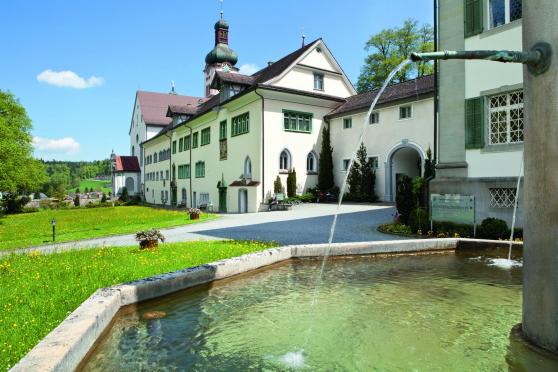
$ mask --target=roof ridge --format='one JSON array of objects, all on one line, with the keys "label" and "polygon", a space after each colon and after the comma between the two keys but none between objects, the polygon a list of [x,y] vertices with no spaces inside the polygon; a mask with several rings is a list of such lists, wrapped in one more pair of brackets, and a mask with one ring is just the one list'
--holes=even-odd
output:
[{"label": "roof ridge", "polygon": [[308,49],[314,44],[319,41],[323,39],[320,37],[309,43],[297,49],[282,57],[278,60],[254,73],[249,76],[256,77],[262,74],[265,70],[269,70],[275,64],[283,62],[297,53],[300,53],[307,50]]},{"label": "roof ridge", "polygon": [[[403,81],[398,82],[393,84],[386,85],[386,89],[398,86],[402,84],[408,83],[419,80],[419,79],[430,78],[434,76],[434,74],[430,74],[426,75]],[[376,88],[372,90],[347,97],[348,98],[365,95],[366,94],[370,94],[376,92],[377,92],[382,88],[380,87],[381,88]]]}]

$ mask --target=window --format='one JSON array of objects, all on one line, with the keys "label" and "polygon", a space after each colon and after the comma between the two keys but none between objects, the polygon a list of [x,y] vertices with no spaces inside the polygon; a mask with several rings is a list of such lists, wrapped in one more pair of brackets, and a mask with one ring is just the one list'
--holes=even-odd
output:
[{"label": "window", "polygon": [[159,172],[156,172],[156,181],[159,181]]},{"label": "window", "polygon": [[182,188],[181,193],[182,199],[182,203],[186,204],[187,200],[187,192],[186,188]]},{"label": "window", "polygon": [[235,136],[247,133],[249,132],[249,112],[240,115],[232,118],[231,123],[231,136]]},{"label": "window", "polygon": [[489,0],[489,18],[488,22],[490,28],[495,28],[516,20],[522,18],[522,0]]},{"label": "window", "polygon": [[169,170],[166,170],[165,173],[165,179],[168,180],[169,178]]},{"label": "window", "polygon": [[227,138],[227,121],[225,120],[223,121],[221,121],[220,124],[219,139],[222,140]]},{"label": "window", "polygon": [[399,109],[399,119],[402,120],[408,119],[412,118],[412,106],[410,105],[406,105],[408,106],[400,106]]},{"label": "window", "polygon": [[510,208],[514,206],[515,202],[516,192],[516,188],[489,188],[491,197],[490,206],[496,208]]},{"label": "window", "polygon": [[163,171],[160,171],[160,179],[163,180]]},{"label": "window", "polygon": [[324,89],[324,75],[319,73],[314,73],[314,90],[319,90],[323,91]]},{"label": "window", "polygon": [[184,140],[185,139],[181,138],[179,140],[179,150],[177,151],[182,152],[184,148],[183,144],[184,146]]},{"label": "window", "polygon": [[290,169],[291,159],[290,154],[287,150],[283,150],[280,155],[280,170],[281,170],[285,171]]},{"label": "window", "polygon": [[523,91],[516,91],[511,93],[496,95],[489,97],[489,144],[502,144],[523,142]]},{"label": "window", "polygon": [[372,157],[368,157],[368,159],[370,163],[373,170],[377,170],[378,169],[379,159],[378,161],[378,156],[370,156]]},{"label": "window", "polygon": [[205,162],[201,161],[200,161],[195,164],[195,177],[197,178],[201,178],[205,177]]},{"label": "window", "polygon": [[178,178],[181,179],[185,179],[190,178],[190,165],[188,164],[184,164],[186,165],[179,165],[178,168]]},{"label": "window", "polygon": [[314,152],[312,150],[307,156],[307,172],[310,173],[316,173],[317,171],[317,158]]},{"label": "window", "polygon": [[198,132],[194,133],[193,132],[192,139],[192,148],[197,148],[198,146]]},{"label": "window", "polygon": [[188,135],[184,137],[184,151],[190,150],[191,145],[190,136],[191,135]]},{"label": "window", "polygon": [[206,128],[201,131],[201,147],[210,143],[210,127]]},{"label": "window", "polygon": [[352,118],[350,117],[348,118],[344,118],[343,121],[343,129],[348,129],[352,128]]},{"label": "window", "polygon": [[312,120],[313,114],[300,112],[290,111],[283,110],[284,116],[284,131],[291,131],[311,133],[312,129]]},{"label": "window", "polygon": [[164,190],[161,190],[161,203],[164,203],[165,202],[164,195],[165,197]]},{"label": "window", "polygon": [[348,170],[350,162],[350,159],[344,159],[343,162],[343,170],[346,171]]},{"label": "window", "polygon": [[248,179],[251,179],[252,177],[252,168],[251,159],[248,157],[246,157],[244,165],[244,177]]},{"label": "window", "polygon": [[210,200],[209,193],[200,193],[199,198],[199,203],[202,204],[208,204]]},{"label": "window", "polygon": [[369,119],[369,124],[375,124],[379,123],[379,116],[380,116],[378,112],[372,112]]},{"label": "window", "polygon": [[158,161],[158,154],[156,153],[155,152],[153,158],[154,156],[154,162],[157,163]]}]

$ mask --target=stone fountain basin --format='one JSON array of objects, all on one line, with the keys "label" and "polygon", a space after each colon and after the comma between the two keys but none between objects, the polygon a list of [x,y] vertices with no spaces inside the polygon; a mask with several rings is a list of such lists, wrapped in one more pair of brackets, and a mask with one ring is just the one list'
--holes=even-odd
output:
[{"label": "stone fountain basin", "polygon": [[[39,370],[44,371],[66,371],[76,369],[108,328],[121,308],[182,290],[251,271],[290,259],[314,257],[321,257],[327,249],[327,244],[285,246],[275,248],[155,276],[98,290],[69,315],[66,319],[31,350],[11,371]],[[452,252],[458,249],[477,249],[490,248],[506,253],[510,242],[475,239],[453,238],[443,239],[424,239],[393,241],[346,243],[335,243],[331,245],[330,256],[422,254]],[[522,243],[513,242],[514,249],[522,247]]]}]

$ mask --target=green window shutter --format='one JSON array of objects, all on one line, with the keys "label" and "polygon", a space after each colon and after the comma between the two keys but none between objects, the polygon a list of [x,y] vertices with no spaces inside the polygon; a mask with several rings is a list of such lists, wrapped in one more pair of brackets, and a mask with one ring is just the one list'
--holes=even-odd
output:
[{"label": "green window shutter", "polygon": [[483,0],[464,0],[464,36],[467,37],[473,36],[479,34],[483,31]]},{"label": "green window shutter", "polygon": [[172,153],[175,154],[176,152],[176,141],[173,141],[172,144]]},{"label": "green window shutter", "polygon": [[477,98],[465,99],[465,149],[475,149],[484,147],[484,110],[485,112],[484,103],[484,97],[475,97]]}]

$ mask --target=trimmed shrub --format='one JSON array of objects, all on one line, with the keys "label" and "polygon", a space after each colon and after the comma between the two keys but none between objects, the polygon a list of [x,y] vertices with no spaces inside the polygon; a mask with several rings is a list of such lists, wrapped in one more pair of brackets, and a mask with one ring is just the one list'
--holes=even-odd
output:
[{"label": "trimmed shrub", "polygon": [[25,205],[30,202],[30,198],[26,196],[20,196],[9,194],[1,201],[4,207],[7,214],[11,214],[22,213]]},{"label": "trimmed shrub", "polygon": [[287,182],[287,193],[288,197],[292,197],[296,196],[296,183],[297,185],[296,176],[296,172],[294,168],[288,173]]},{"label": "trimmed shrub", "polygon": [[447,233],[451,236],[455,236],[456,233],[461,237],[473,237],[474,233],[474,229],[473,225],[453,223],[454,222],[446,222],[434,221],[433,224],[434,232],[439,233]]},{"label": "trimmed shrub", "polygon": [[276,194],[281,193],[283,188],[281,180],[279,175],[277,175],[276,179],[274,182],[274,193]]},{"label": "trimmed shrub", "polygon": [[418,230],[422,230],[424,232],[428,231],[430,227],[429,219],[427,211],[423,208],[415,208],[411,213],[409,217],[409,226],[413,233],[417,233]]},{"label": "trimmed shrub", "polygon": [[413,194],[412,185],[412,179],[406,175],[402,175],[399,180],[397,184],[396,207],[398,211],[400,216],[400,220],[403,224],[408,225],[410,213],[416,208],[415,197]]},{"label": "trimmed shrub", "polygon": [[80,199],[78,194],[76,194],[74,198],[74,201],[73,202],[75,207],[79,207],[80,205]]},{"label": "trimmed shrub", "polygon": [[481,238],[488,239],[498,240],[499,239],[509,239],[510,231],[508,227],[506,222],[500,219],[490,217],[483,220],[478,228],[477,232],[477,236]]},{"label": "trimmed shrub", "polygon": [[128,192],[127,187],[123,187],[122,190],[121,195],[119,199],[124,202],[127,202],[128,200],[129,195]]}]

